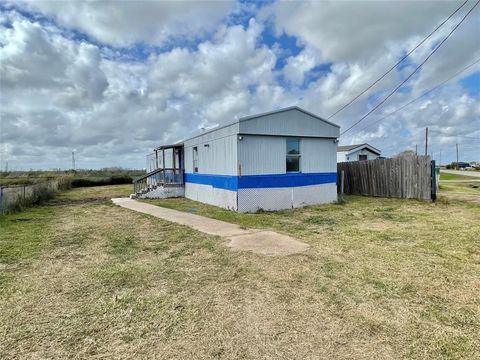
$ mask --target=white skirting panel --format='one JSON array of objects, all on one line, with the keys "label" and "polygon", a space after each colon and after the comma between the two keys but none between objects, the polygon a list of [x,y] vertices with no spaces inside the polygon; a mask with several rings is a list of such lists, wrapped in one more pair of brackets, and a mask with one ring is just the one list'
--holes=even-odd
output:
[{"label": "white skirting panel", "polygon": [[138,196],[139,198],[152,199],[160,199],[178,197],[184,197],[184,187],[182,186],[176,186],[164,187],[160,186],[144,194]]},{"label": "white skirting panel", "polygon": [[238,189],[238,212],[255,212],[261,210],[267,210],[269,211],[287,209],[295,207],[300,207],[308,205],[330,203],[337,201],[337,186],[334,184],[325,184],[286,188],[260,188]]},{"label": "white skirting panel", "polygon": [[215,188],[210,185],[197,184],[193,183],[185,183],[185,197],[193,200],[213,205],[231,210],[237,210],[237,192],[218,188]]}]

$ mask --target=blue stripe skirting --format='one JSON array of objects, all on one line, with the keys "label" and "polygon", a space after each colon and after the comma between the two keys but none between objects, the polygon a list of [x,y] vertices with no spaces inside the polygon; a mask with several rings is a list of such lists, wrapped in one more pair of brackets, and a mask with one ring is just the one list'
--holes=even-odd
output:
[{"label": "blue stripe skirting", "polygon": [[215,175],[194,173],[185,173],[185,177],[184,182],[206,185],[210,185],[216,188],[218,188],[235,191],[238,189],[238,176],[219,175]]},{"label": "blue stripe skirting", "polygon": [[185,173],[185,182],[212,186],[218,188],[234,191],[245,188],[272,188],[295,187],[313,185],[332,183],[336,183],[337,172],[329,172],[327,173],[292,173],[282,174],[260,175],[235,176],[192,173]]}]

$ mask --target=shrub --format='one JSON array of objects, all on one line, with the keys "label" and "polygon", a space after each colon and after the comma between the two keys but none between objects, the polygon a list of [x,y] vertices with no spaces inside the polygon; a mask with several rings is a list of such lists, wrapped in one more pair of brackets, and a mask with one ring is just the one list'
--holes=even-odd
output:
[{"label": "shrub", "polygon": [[127,184],[131,184],[133,180],[131,176],[125,175],[114,175],[114,176],[102,178],[76,178],[71,181],[71,187],[88,187],[97,186],[112,185]]}]

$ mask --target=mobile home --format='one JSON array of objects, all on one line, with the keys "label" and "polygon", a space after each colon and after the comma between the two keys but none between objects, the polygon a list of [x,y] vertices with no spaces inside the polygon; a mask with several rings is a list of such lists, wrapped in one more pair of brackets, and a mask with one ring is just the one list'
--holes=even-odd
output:
[{"label": "mobile home", "polygon": [[229,124],[199,134],[174,145],[165,145],[158,148],[149,157],[149,162],[155,168],[135,183],[135,191],[138,197],[161,197],[180,196],[240,212],[254,212],[260,210],[278,210],[307,205],[333,202],[337,200],[336,169],[337,139],[339,135],[339,126],[297,107],[290,107],[284,109],[241,118]]}]

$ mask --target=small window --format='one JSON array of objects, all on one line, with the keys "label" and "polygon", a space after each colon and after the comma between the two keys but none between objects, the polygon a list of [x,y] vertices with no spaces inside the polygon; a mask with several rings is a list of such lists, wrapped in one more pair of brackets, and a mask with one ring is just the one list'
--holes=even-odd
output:
[{"label": "small window", "polygon": [[368,159],[367,155],[358,155],[358,160],[361,161],[367,161]]},{"label": "small window", "polygon": [[299,172],[300,170],[300,140],[298,139],[287,139],[286,142],[286,147],[287,151],[286,156],[286,171],[289,172]]},{"label": "small window", "polygon": [[193,171],[194,173],[198,173],[198,149],[197,147],[193,147]]}]

